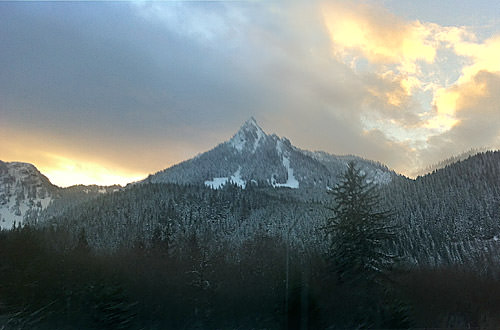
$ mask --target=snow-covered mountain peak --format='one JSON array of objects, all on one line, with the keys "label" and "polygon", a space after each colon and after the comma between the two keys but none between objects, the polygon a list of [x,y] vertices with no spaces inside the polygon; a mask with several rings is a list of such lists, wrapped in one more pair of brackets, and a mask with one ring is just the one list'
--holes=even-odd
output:
[{"label": "snow-covered mountain peak", "polygon": [[49,187],[53,187],[49,180],[42,174],[38,170],[34,165],[28,163],[20,162],[4,162],[0,161],[0,177],[2,180],[2,185],[0,188],[0,192],[4,191],[5,186],[9,187],[18,185],[22,185],[26,190],[28,186],[43,187],[41,186]]},{"label": "snow-covered mountain peak", "polygon": [[254,129],[260,130],[262,131],[261,127],[258,124],[255,118],[253,116],[246,120],[245,123],[241,126],[240,130],[243,129],[251,129],[256,130]]},{"label": "snow-covered mountain peak", "polygon": [[267,135],[252,117],[245,122],[231,139],[194,158],[173,166],[148,177],[143,183],[166,183],[201,184],[216,189],[230,183],[244,188],[248,186],[283,188],[293,189],[310,199],[313,191],[317,197],[322,198],[327,186],[334,186],[345,169],[348,160],[359,160],[359,165],[373,182],[382,183],[390,182],[392,175],[388,169],[369,161],[364,160],[358,157],[348,157],[336,156],[323,153],[318,154],[297,148],[285,137],[280,137],[275,134]]},{"label": "snow-covered mountain peak", "polygon": [[233,146],[237,151],[241,152],[245,149],[249,149],[253,154],[256,150],[263,139],[267,137],[266,133],[262,129],[258,124],[254,117],[251,117],[242,125],[237,133],[229,140],[229,144]]},{"label": "snow-covered mountain peak", "polygon": [[42,181],[44,177],[36,168],[34,165],[28,163],[20,162],[11,162],[9,163],[4,163],[3,169],[4,170],[0,169],[0,174],[7,174],[7,173],[21,181],[25,181],[31,179],[38,183]]}]

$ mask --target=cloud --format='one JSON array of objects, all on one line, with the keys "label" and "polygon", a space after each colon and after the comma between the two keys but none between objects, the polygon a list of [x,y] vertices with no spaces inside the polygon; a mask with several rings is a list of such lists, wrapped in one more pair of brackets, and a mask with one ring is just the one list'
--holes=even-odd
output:
[{"label": "cloud", "polygon": [[482,71],[496,72],[500,71],[500,62],[498,59],[498,54],[500,54],[500,36],[495,36],[486,40],[482,43],[462,41],[455,42],[453,46],[457,54],[463,56],[468,57],[472,62],[471,64],[464,67],[462,71],[462,75],[457,83],[459,84],[471,81],[475,75]]},{"label": "cloud", "polygon": [[435,91],[434,105],[438,114],[445,118],[450,118],[458,111],[460,107],[458,103],[460,98],[463,102],[463,94],[470,95],[471,93],[476,94],[482,94],[485,88],[484,83],[478,84],[476,77],[480,72],[500,72],[500,63],[497,56],[500,52],[500,36],[493,37],[482,42],[478,42],[474,37],[469,34],[465,35],[452,31],[447,39],[449,45],[455,52],[459,56],[466,58],[467,62],[462,67],[460,76],[453,85],[440,87]]},{"label": "cloud", "polygon": [[435,162],[443,158],[443,155],[451,156],[474,148],[500,148],[500,73],[493,73],[485,71],[479,71],[471,80],[466,83],[454,86],[449,92],[457,96],[455,103],[456,114],[458,122],[448,131],[442,134],[434,136],[429,139],[429,147],[421,153],[427,158],[431,159]]},{"label": "cloud", "polygon": [[[434,23],[415,21],[405,21],[379,6],[372,3],[349,3],[339,2],[325,4],[322,8],[325,24],[330,34],[333,54],[346,62],[350,62],[353,69],[359,71],[360,61],[364,59],[370,63],[368,70],[379,77],[370,90],[378,102],[373,102],[374,111],[384,112],[392,120],[396,120],[400,126],[417,126],[430,128],[429,134],[436,130],[442,132],[451,128],[457,122],[454,116],[454,103],[457,95],[447,91],[450,84],[450,80],[463,65],[459,59],[473,54],[479,58],[475,64],[465,69],[461,79],[470,71],[476,72],[494,59],[492,55],[496,49],[489,41],[484,44],[485,51],[479,53],[487,53],[491,55],[479,56],[473,46],[478,38],[465,27],[446,27]],[[426,93],[431,95],[432,102],[421,100]],[[401,112],[396,111],[388,112],[388,108]]]},{"label": "cloud", "polygon": [[495,86],[492,77],[486,78],[486,72],[494,73],[500,71],[498,56],[500,52],[500,36],[481,41],[468,26],[442,26],[433,22],[405,21],[383,8],[373,3],[338,2],[322,4],[323,18],[330,37],[334,56],[350,66],[355,73],[364,75],[363,81],[370,95],[364,95],[364,128],[382,131],[389,140],[407,143],[414,151],[415,157],[421,157],[424,163],[442,156],[444,147],[460,153],[470,148],[492,145],[496,130],[495,125],[484,120],[485,111],[493,106],[485,100],[491,100]]},{"label": "cloud", "polygon": [[[357,154],[382,161],[389,159],[389,166],[396,167],[408,163],[405,141],[393,141],[375,127],[367,127],[362,120],[375,106],[397,121],[412,122],[412,110],[398,111],[404,106],[412,108],[397,76],[359,73],[340,59],[332,56],[331,38],[316,4],[298,1],[284,4],[262,3],[148,3],[143,5],[129,4],[80,4],[76,7],[54,4],[40,16],[17,6],[13,13],[6,12],[1,22],[10,27],[10,33],[2,35],[6,51],[0,54],[2,61],[10,64],[0,79],[1,115],[11,141],[22,140],[26,142],[9,144],[9,153],[3,152],[1,157],[13,159],[12,150],[17,149],[20,160],[31,161],[49,171],[72,168],[87,173],[90,166],[99,174],[98,165],[105,169],[123,167],[123,176],[157,171],[208,149],[230,137],[243,121],[253,114],[268,132],[286,136],[301,147],[339,153]],[[392,105],[384,101],[397,89],[399,93]],[[57,156],[50,161],[42,157],[41,152]],[[82,167],[70,167],[78,163],[90,163]],[[19,24],[30,20],[30,25]],[[58,163],[54,159],[64,159]]]},{"label": "cloud", "polygon": [[429,137],[426,149],[421,151],[422,157],[430,161],[437,162],[447,154],[446,158],[474,148],[500,148],[500,136],[500,110],[498,106],[500,99],[500,86],[499,81],[500,65],[497,59],[500,51],[500,37],[494,36],[483,41],[478,40],[475,35],[454,29],[446,38],[449,47],[459,56],[463,58],[459,76],[453,84],[435,89],[433,104],[436,116],[427,122],[428,127],[441,126],[447,128],[440,133]]},{"label": "cloud", "polygon": [[407,23],[381,7],[374,5],[344,2],[326,3],[323,8],[324,21],[330,33],[331,38],[335,45],[334,52],[343,52],[347,49],[357,49],[372,62],[385,63],[397,63],[405,67],[407,72],[415,72],[416,68],[413,64],[417,59],[432,63],[436,54],[436,50],[432,42],[428,40],[429,32],[427,28],[419,22]]},{"label": "cloud", "polygon": [[[359,74],[364,74],[366,84],[371,96],[368,100],[370,112],[378,112],[381,118],[388,118],[398,125],[405,127],[416,126],[421,120],[417,112],[422,112],[423,108],[413,96],[429,88],[429,83],[425,74],[422,69],[424,64],[434,64],[439,45],[435,37],[435,27],[418,21],[408,23],[381,7],[373,4],[356,4],[344,2],[325,3],[322,7],[324,22],[330,36],[334,56],[350,64],[351,68]],[[370,117],[375,118],[372,113]]]},{"label": "cloud", "polygon": [[439,156],[452,142],[467,144],[467,133],[482,127],[481,140],[494,144],[494,130],[488,131],[478,118],[484,114],[479,106],[493,108],[496,80],[485,73],[497,71],[498,38],[482,41],[467,28],[414,20],[409,21],[395,15],[374,2],[330,1],[291,1],[287,2],[215,2],[63,3],[1,4],[0,19],[1,63],[7,63],[0,76],[0,126],[9,142],[3,142],[0,157],[43,163],[46,169],[68,168],[63,164],[86,164],[76,168],[83,173],[91,167],[101,174],[101,169],[120,168],[124,176],[154,172],[202,152],[229,138],[244,120],[253,115],[266,130],[289,138],[299,147],[343,154],[354,154],[381,161],[396,169],[406,170],[419,166],[419,156],[426,162]]}]

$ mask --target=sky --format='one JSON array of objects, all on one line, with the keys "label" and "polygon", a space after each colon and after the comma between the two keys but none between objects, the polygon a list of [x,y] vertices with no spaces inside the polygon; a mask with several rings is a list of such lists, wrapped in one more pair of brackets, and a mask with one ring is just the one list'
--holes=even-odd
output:
[{"label": "sky", "polygon": [[250,1],[108,1],[104,2],[72,1],[0,1],[0,160],[31,162],[56,185],[63,186],[78,184],[126,184],[199,154],[230,138],[247,118],[254,116],[264,131],[289,138],[296,147],[338,154],[352,154],[381,162],[400,173],[413,177],[421,169],[473,148],[500,148],[500,1],[431,0],[318,1],[314,0]]}]

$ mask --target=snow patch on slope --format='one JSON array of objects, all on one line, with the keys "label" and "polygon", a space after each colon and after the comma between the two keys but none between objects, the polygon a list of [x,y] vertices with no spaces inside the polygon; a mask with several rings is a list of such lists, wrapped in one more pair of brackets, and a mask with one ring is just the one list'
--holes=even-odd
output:
[{"label": "snow patch on slope", "polygon": [[240,152],[242,151],[246,143],[244,136],[238,134],[232,138],[229,142],[234,148]]},{"label": "snow patch on slope", "polygon": [[276,145],[276,149],[279,156],[281,156],[283,152],[282,146],[282,142],[281,140],[277,140]]},{"label": "snow patch on slope", "polygon": [[19,212],[16,212],[16,207],[14,202],[11,202],[7,204],[0,208],[0,228],[3,229],[11,229],[13,226],[14,222],[17,224],[22,223],[23,217],[22,212],[23,207],[19,204]]},{"label": "snow patch on slope", "polygon": [[293,168],[290,167],[290,160],[285,156],[284,155],[282,160],[283,164],[287,170],[287,182],[283,184],[276,183],[274,180],[272,183],[273,187],[286,187],[294,189],[298,189],[299,188],[299,184],[298,180],[294,177],[294,172]]},{"label": "snow patch on slope", "polygon": [[266,134],[257,126],[256,132],[257,136],[257,137],[254,142],[253,151],[251,152],[255,153],[259,145],[261,140],[265,138]]},{"label": "snow patch on slope", "polygon": [[228,180],[228,178],[226,177],[216,177],[218,178],[213,178],[213,180],[209,180],[204,182],[205,186],[207,186],[215,190],[222,188],[222,186],[226,184]]},{"label": "snow patch on slope", "polygon": [[373,175],[372,179],[371,181],[376,184],[389,184],[392,180],[391,174],[389,172],[385,172],[379,169],[377,169]]},{"label": "snow patch on slope", "polygon": [[222,188],[228,181],[234,184],[235,184],[243,189],[245,189],[246,185],[246,181],[244,181],[241,177],[241,165],[238,169],[230,178],[226,177],[221,177],[213,178],[213,180],[208,180],[204,182],[205,186],[209,187],[215,190]]},{"label": "snow patch on slope", "polygon": [[37,215],[43,210],[49,206],[52,201],[52,197],[45,197],[47,198],[40,199],[22,200],[20,203],[16,202],[14,198],[10,199],[7,204],[3,205],[0,209],[0,229],[12,229],[14,224],[19,225],[23,224],[25,215],[29,212],[36,212]]},{"label": "snow patch on slope", "polygon": [[243,189],[245,189],[246,185],[246,183],[241,177],[241,165],[236,172],[231,177],[230,181]]}]

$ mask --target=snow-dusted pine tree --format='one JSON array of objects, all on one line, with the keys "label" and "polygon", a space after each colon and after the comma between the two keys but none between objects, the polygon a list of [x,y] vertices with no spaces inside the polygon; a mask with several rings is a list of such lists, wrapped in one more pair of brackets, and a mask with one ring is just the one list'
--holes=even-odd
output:
[{"label": "snow-dusted pine tree", "polygon": [[382,210],[376,185],[367,182],[364,174],[357,168],[355,162],[350,162],[346,171],[341,178],[339,183],[330,192],[333,196],[334,204],[331,208],[334,214],[328,221],[326,227],[327,233],[330,239],[330,255],[335,272],[341,281],[345,282],[358,281],[362,279],[371,281],[390,267],[394,258],[385,251],[388,242],[393,236],[393,228],[388,224],[391,215],[388,211]]}]

